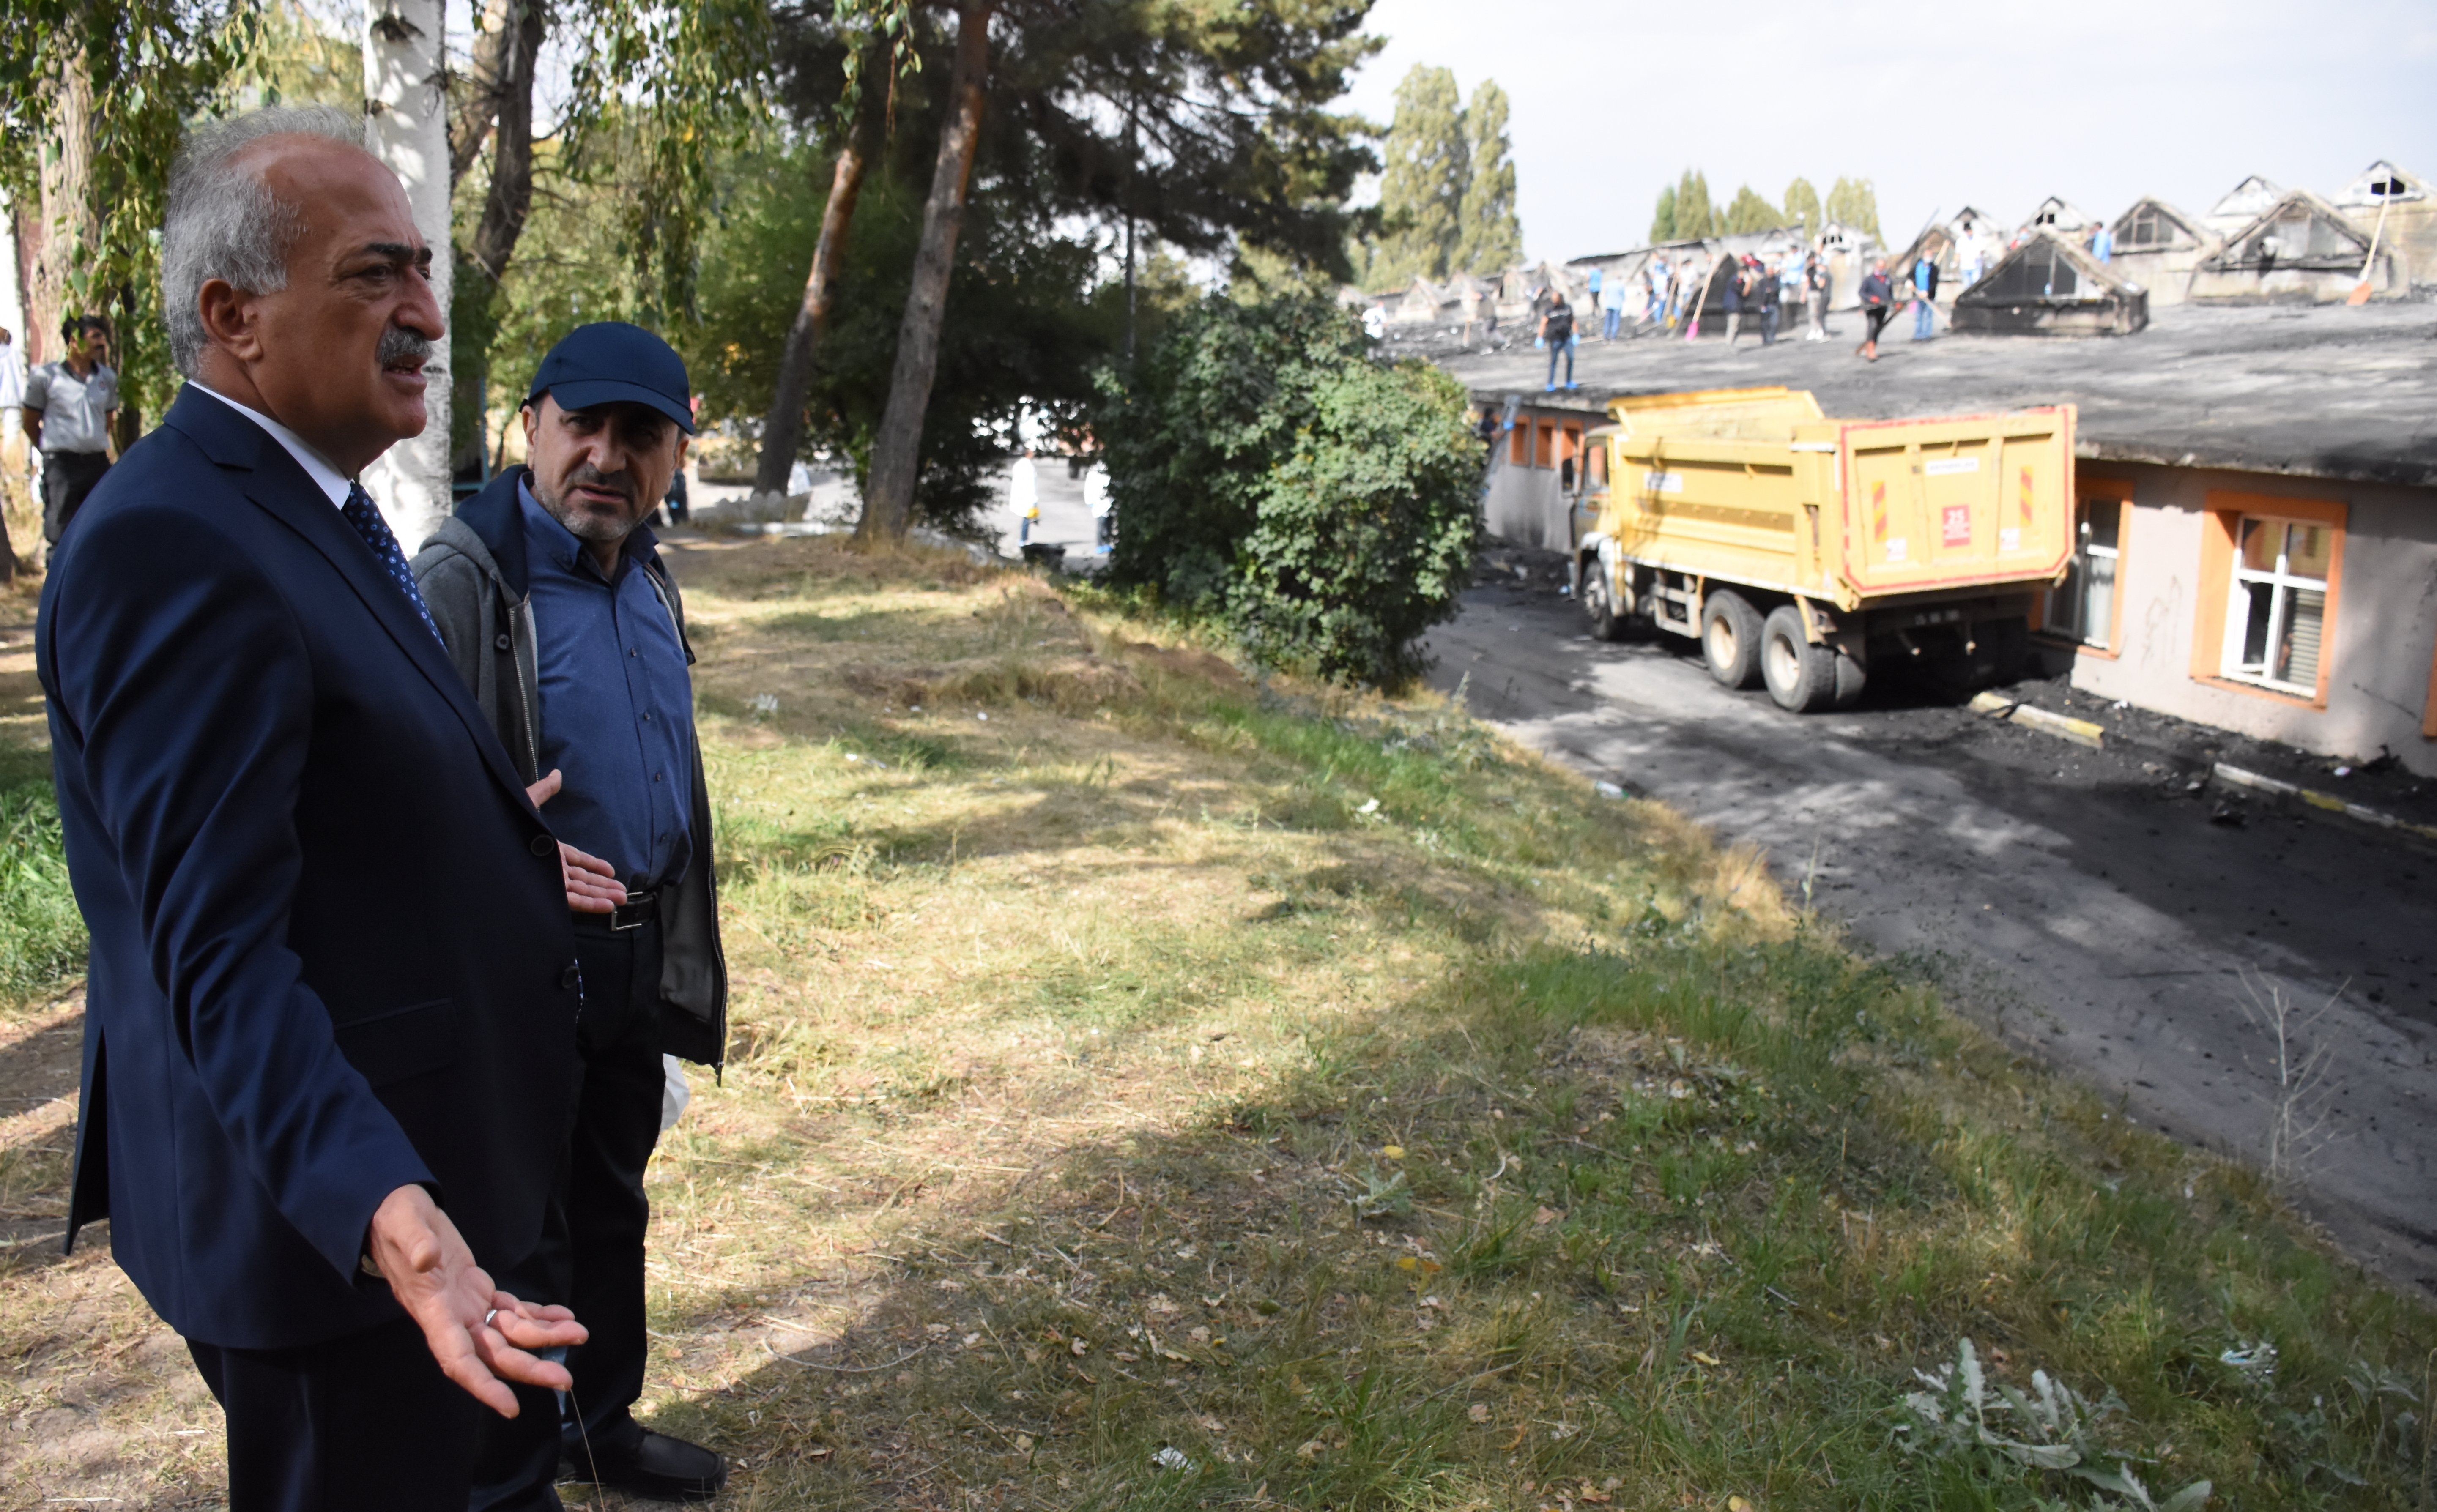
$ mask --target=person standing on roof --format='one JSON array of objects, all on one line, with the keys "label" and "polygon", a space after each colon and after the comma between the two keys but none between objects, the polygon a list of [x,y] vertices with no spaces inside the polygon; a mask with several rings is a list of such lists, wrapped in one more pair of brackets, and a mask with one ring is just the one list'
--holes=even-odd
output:
[{"label": "person standing on roof", "polygon": [[1781,268],[1764,264],[1756,269],[1754,274],[1763,347],[1773,345],[1777,338],[1780,317],[1782,293]]},{"label": "person standing on roof", "polygon": [[1604,278],[1602,269],[1595,266],[1588,271],[1587,288],[1590,308],[1589,313],[1595,320],[1604,316],[1603,296]]},{"label": "person standing on roof", "polygon": [[1873,261],[1860,287],[1860,299],[1867,324],[1867,338],[1855,354],[1874,362],[1878,359],[1877,343],[1892,311],[1892,290],[1885,259],[1882,258]]},{"label": "person standing on roof", "polygon": [[1806,340],[1824,341],[1827,338],[1825,320],[1832,286],[1832,277],[1825,259],[1815,247],[1806,256],[1803,274],[1810,330],[1806,336]]},{"label": "person standing on roof", "polygon": [[2101,265],[2111,262],[2113,241],[2111,228],[2106,223],[2102,222],[2095,228],[2090,240],[2089,250]]},{"label": "person standing on roof", "polygon": [[1932,338],[1934,324],[1934,302],[1937,290],[1938,269],[1934,257],[1923,256],[1916,260],[1912,269],[1915,322],[1913,340],[1925,340]]},{"label": "person standing on roof", "polygon": [[1560,292],[1552,289],[1550,304],[1538,322],[1537,335],[1549,351],[1549,370],[1546,390],[1552,392],[1558,388],[1556,374],[1559,358],[1563,355],[1566,371],[1566,389],[1577,388],[1573,375],[1574,312],[1570,304]]},{"label": "person standing on roof", "polygon": [[1726,265],[1721,270],[1722,298],[1727,316],[1726,345],[1731,351],[1737,339],[1749,281],[1748,271],[1742,261],[1727,253]]}]

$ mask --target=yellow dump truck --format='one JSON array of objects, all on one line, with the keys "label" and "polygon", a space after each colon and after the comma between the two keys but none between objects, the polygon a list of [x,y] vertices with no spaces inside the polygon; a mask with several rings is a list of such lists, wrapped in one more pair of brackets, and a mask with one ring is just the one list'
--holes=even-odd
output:
[{"label": "yellow dump truck", "polygon": [[1871,670],[1900,658],[1953,695],[2019,675],[2028,652],[2028,617],[2039,595],[2061,579],[2072,548],[2074,407],[2062,406],[2001,414],[1872,422],[1827,419],[1809,391],[1758,388],[1618,398],[1585,444],[1604,451],[1605,467],[1587,466],[1575,518],[1577,591],[1600,638],[1621,639],[1636,622],[1700,641],[1712,676],[1730,688],[1763,683],[1780,704],[1797,713],[1848,705],[1858,698]]}]

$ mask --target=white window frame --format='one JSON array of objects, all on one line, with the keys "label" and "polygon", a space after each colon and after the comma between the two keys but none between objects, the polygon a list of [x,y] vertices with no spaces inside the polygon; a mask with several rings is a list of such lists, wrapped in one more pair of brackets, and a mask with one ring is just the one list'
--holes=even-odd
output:
[{"label": "white window frame", "polygon": [[[2291,530],[2314,529],[2329,531],[2333,547],[2333,527],[2324,522],[2245,512],[2236,516],[2221,648],[2220,674],[2227,679],[2313,699],[2325,666],[2328,628],[2325,617],[2330,579],[2299,576],[2288,569]],[[2289,622],[2294,593],[2312,592],[2319,594],[2322,618],[2317,661],[2307,685],[2270,676],[2269,671]],[[2256,669],[2244,667],[2243,656],[2251,608],[2249,587],[2255,584],[2270,587],[2270,609],[2261,661]],[[2281,530],[2274,567],[2263,570],[2245,565],[2245,532],[2253,523]]]}]

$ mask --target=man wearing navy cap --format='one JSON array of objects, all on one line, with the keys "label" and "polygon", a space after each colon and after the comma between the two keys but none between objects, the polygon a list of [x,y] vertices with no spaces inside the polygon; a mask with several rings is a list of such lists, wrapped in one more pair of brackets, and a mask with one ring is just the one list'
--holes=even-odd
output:
[{"label": "man wearing navy cap", "polygon": [[564,775],[549,819],[562,840],[610,863],[625,895],[609,912],[572,915],[584,993],[577,1038],[583,1071],[571,1138],[538,1253],[500,1284],[577,1310],[591,1336],[567,1362],[574,1383],[563,1406],[532,1390],[519,1417],[485,1426],[472,1509],[557,1509],[553,1485],[562,1452],[579,1478],[657,1500],[705,1501],[724,1485],[726,1467],[716,1452],[641,1428],[631,1416],[645,1376],[644,1171],[661,1125],[664,1053],[717,1067],[724,1059],[726,977],[716,927],[710,808],[693,717],[689,647],[678,593],[644,524],[678,472],[693,425],[685,364],[660,338],[629,323],[602,322],[571,332],[544,357],[522,410],[530,465],[504,473],[442,524],[412,564],[449,656],[527,782],[555,769]]}]

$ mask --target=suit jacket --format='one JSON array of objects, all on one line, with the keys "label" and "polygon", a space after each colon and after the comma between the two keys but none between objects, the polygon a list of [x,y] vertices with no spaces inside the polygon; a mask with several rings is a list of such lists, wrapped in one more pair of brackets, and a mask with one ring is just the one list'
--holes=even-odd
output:
[{"label": "suit jacket", "polygon": [[436,639],[342,515],[279,443],[226,404],[189,388],[93,493],[44,584],[37,641],[70,875],[91,934],[83,1081],[68,1231],[107,1215],[114,1257],[163,1318],[186,1337],[232,1347],[278,1348],[340,1337],[398,1316],[387,1286],[358,1270],[371,1214],[400,1185],[427,1183],[485,1266],[499,1271],[533,1249],[570,1114],[580,989],[555,843]]}]

